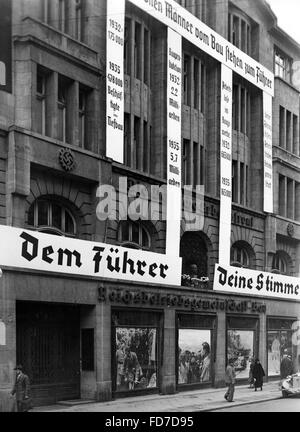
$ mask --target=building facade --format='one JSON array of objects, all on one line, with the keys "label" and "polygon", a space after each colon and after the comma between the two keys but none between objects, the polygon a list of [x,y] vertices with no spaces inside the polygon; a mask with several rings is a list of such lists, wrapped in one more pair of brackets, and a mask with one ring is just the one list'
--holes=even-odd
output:
[{"label": "building facade", "polygon": [[[8,410],[15,363],[22,363],[30,378],[35,406],[70,399],[94,399],[98,401],[147,392],[171,394],[184,389],[224,386],[224,370],[229,358],[234,357],[239,382],[248,380],[250,357],[259,357],[269,379],[279,379],[280,360],[286,348],[292,357],[296,371],[300,366],[300,351],[296,341],[300,309],[299,300],[281,296],[263,296],[214,290],[215,266],[219,262],[220,194],[220,125],[221,73],[220,62],[186,38],[182,38],[181,67],[181,185],[204,186],[204,222],[201,230],[190,232],[182,221],[178,249],[182,259],[181,284],[141,282],[124,278],[92,277],[74,272],[61,272],[0,263],[3,273],[0,282],[0,411]],[[145,1],[142,9],[129,0],[125,1],[123,77],[124,93],[123,164],[107,156],[109,144],[106,139],[107,63],[107,1],[101,0],[12,0],[6,24],[11,31],[11,57],[5,56],[6,78],[0,85],[0,223],[34,235],[51,234],[72,241],[107,244],[113,248],[138,249],[140,256],[165,256],[167,225],[165,220],[102,220],[97,216],[99,185],[111,185],[119,192],[121,179],[126,177],[128,188],[141,184],[148,190],[153,186],[167,186],[167,124],[168,48],[167,27],[148,11],[164,6],[162,1]],[[246,0],[186,0],[178,2],[178,14],[186,11],[275,75],[272,119],[273,212],[264,212],[264,131],[262,90],[233,71],[232,92],[232,205],[230,255],[230,268],[299,279],[300,273],[300,145],[299,141],[300,91],[299,73],[300,45],[277,26],[277,19],[265,0],[254,2]],[[143,262],[135,270],[127,260],[131,273],[144,272]],[[43,249],[43,260],[50,260],[51,249]],[[169,0],[175,12],[176,3]]]}]

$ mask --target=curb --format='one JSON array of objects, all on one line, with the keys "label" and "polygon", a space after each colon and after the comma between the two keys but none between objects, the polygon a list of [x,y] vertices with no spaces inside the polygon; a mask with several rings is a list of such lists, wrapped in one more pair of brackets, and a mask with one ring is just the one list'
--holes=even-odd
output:
[{"label": "curb", "polygon": [[[270,401],[274,400],[278,400],[282,398],[282,396],[278,396],[280,397],[271,397],[259,400],[253,400],[241,402],[232,405],[231,404],[229,409],[236,407],[245,405],[249,405],[261,403]],[[214,411],[222,409],[227,409],[223,406],[225,405],[221,405],[217,407],[200,409],[199,412],[207,412]]]}]

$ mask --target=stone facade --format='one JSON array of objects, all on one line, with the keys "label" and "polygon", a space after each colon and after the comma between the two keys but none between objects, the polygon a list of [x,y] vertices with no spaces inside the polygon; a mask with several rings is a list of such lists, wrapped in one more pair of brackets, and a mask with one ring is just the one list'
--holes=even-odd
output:
[{"label": "stone facade", "polygon": [[[65,21],[59,17],[58,0],[21,0],[13,3],[13,94],[0,91],[0,224],[31,229],[30,215],[35,202],[44,199],[57,201],[72,214],[76,225],[76,238],[120,245],[119,225],[114,221],[102,222],[95,217],[98,200],[96,193],[99,184],[118,185],[119,177],[126,177],[147,187],[166,184],[166,63],[167,45],[165,28],[126,1],[126,17],[130,36],[127,41],[128,67],[125,72],[125,115],[128,126],[125,139],[127,164],[119,164],[106,157],[105,123],[106,81],[105,73],[106,53],[106,1],[100,0],[70,1],[70,10],[65,10]],[[285,274],[300,277],[300,165],[299,124],[300,112],[299,87],[281,77],[276,77],[273,107],[274,214],[266,215],[263,211],[263,133],[261,92],[234,74],[234,85],[241,89],[236,101],[242,106],[246,93],[251,96],[251,104],[240,111],[246,116],[244,120],[237,114],[238,126],[233,132],[233,158],[237,165],[237,198],[233,204],[231,246],[244,245],[252,270],[274,271],[274,257],[277,252],[285,261]],[[102,401],[111,399],[114,392],[112,373],[112,314],[115,309],[126,309],[126,305],[98,301],[99,284],[104,284],[108,291],[116,288],[131,289],[129,284],[72,277],[6,268],[0,281],[0,320],[6,324],[6,346],[0,346],[0,412],[9,410],[9,393],[13,380],[13,368],[19,356],[17,345],[17,303],[35,302],[77,306],[80,311],[78,333],[85,328],[93,328],[95,332],[94,348],[95,366],[93,371],[80,370],[80,397]],[[187,180],[202,181],[205,187],[205,222],[200,237],[205,242],[208,289],[195,291],[189,287],[160,289],[147,285],[131,285],[136,289],[147,292],[158,290],[160,294],[173,293],[204,298],[225,300],[223,296],[212,292],[215,265],[218,261],[219,244],[220,170],[219,131],[220,64],[184,40],[183,57],[186,61],[182,114],[182,138],[185,149],[183,163]],[[274,70],[274,54],[277,47],[294,61],[300,61],[300,46],[277,27],[276,18],[265,1],[229,0],[191,1],[192,13],[200,15],[208,25],[224,37],[228,38],[228,15],[231,10],[252,25],[251,55],[265,67]],[[142,310],[154,310],[163,317],[162,331],[164,340],[161,358],[159,391],[164,395],[178,390],[175,358],[177,333],[176,318],[182,311],[175,308],[141,306]],[[248,314],[256,321],[257,353],[266,369],[267,365],[267,336],[268,317],[300,319],[299,304],[285,301],[262,299],[267,310]],[[226,330],[228,311],[209,312],[217,324],[214,333],[213,386],[222,386],[226,355]],[[158,221],[144,225],[151,236],[151,251],[161,253],[165,251],[165,222]],[[60,162],[59,155],[62,150],[71,150],[75,163],[69,172]],[[292,144],[282,145],[282,109],[291,114],[285,114],[285,131],[289,127],[293,137]],[[135,63],[136,49],[140,56],[140,64]],[[181,236],[185,235],[185,227],[182,223]],[[140,38],[135,39],[134,32],[140,32]],[[208,311],[200,310],[197,314],[204,315]],[[240,318],[243,314],[232,312],[236,316]],[[38,403],[47,400],[41,396]],[[285,139],[291,139],[286,131]],[[249,303],[256,299],[246,298]],[[243,300],[237,295],[235,301]]]}]

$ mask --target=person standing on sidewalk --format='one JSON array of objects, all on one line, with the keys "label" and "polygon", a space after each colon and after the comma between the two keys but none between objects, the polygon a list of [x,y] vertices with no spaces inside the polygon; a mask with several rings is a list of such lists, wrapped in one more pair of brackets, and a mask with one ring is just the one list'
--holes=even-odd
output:
[{"label": "person standing on sidewalk", "polygon": [[286,349],[285,348],[283,358],[281,362],[280,369],[280,374],[281,380],[285,379],[288,376],[293,374],[293,363],[291,358],[288,354],[288,350]]},{"label": "person standing on sidewalk", "polygon": [[259,359],[256,359],[255,362],[253,369],[253,377],[255,381],[254,388],[255,386],[255,391],[257,391],[257,388],[260,388],[262,392],[263,382],[263,378],[265,375],[264,369],[260,363]]},{"label": "person standing on sidewalk", "polygon": [[13,388],[11,392],[11,396],[16,395],[17,412],[25,412],[31,409],[30,388],[30,384],[28,376],[24,373],[22,365],[17,365],[15,369],[16,373],[15,383]]},{"label": "person standing on sidewalk", "polygon": [[233,398],[235,389],[235,382],[236,374],[233,365],[234,361],[233,359],[229,359],[225,374],[225,382],[228,386],[227,392],[225,393],[224,398],[229,402],[233,402]]}]

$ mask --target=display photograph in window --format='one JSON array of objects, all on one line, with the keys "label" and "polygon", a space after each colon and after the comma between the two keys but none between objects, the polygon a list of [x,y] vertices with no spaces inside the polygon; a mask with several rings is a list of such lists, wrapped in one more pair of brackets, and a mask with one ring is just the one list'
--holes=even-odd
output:
[{"label": "display photograph in window", "polygon": [[148,389],[157,387],[157,330],[154,328],[130,328],[118,327],[116,330],[116,391],[128,391]]},{"label": "display photograph in window", "polygon": [[178,384],[194,384],[207,382],[211,381],[211,330],[191,329],[179,329],[178,340]]},{"label": "display photograph in window", "polygon": [[280,360],[281,356],[280,349],[280,334],[277,332],[268,332],[268,336],[267,340],[268,346],[268,375],[271,376],[276,376],[280,374]]},{"label": "display photograph in window", "polygon": [[227,335],[227,357],[228,363],[232,358],[234,362],[234,367],[237,379],[247,378],[248,380],[249,376],[250,364],[254,354],[254,332],[245,330],[228,330]]}]

